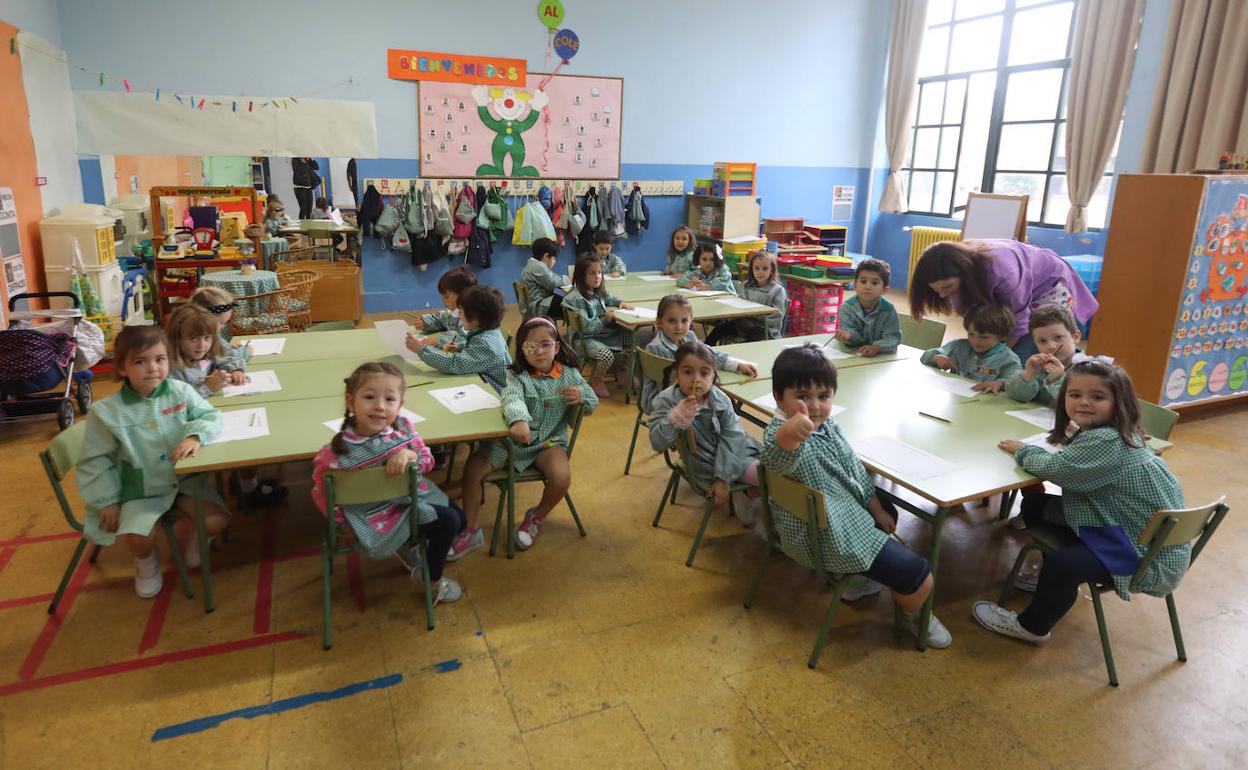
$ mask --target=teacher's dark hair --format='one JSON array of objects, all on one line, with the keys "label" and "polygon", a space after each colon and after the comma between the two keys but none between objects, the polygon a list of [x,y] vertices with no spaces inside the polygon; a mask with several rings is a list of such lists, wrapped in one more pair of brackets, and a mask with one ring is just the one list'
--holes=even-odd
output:
[{"label": "teacher's dark hair", "polygon": [[948,278],[959,278],[961,282],[958,292],[961,307],[968,308],[993,302],[987,291],[986,276],[986,263],[992,256],[962,243],[947,241],[934,244],[925,250],[916,264],[910,280],[909,297],[911,315],[917,320],[932,314],[953,314],[954,310],[949,298],[941,296],[929,287],[931,283]]}]

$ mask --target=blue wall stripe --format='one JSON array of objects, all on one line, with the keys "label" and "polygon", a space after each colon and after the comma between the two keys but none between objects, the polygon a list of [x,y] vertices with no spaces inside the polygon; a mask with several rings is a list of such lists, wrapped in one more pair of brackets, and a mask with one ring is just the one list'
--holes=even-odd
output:
[{"label": "blue wall stripe", "polygon": [[398,684],[404,679],[401,673],[356,683],[331,691],[316,692],[292,697],[264,705],[245,708],[175,724],[157,729],[151,737],[152,743],[213,729],[228,720],[240,718],[250,719],[260,716],[279,713],[350,696],[366,691],[389,688]]}]

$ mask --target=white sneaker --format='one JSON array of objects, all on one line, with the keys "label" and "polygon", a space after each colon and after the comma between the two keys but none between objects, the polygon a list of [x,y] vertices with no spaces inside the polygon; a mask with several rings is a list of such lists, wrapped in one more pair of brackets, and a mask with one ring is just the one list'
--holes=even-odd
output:
[{"label": "white sneaker", "polygon": [[148,599],[159,594],[163,586],[163,579],[160,569],[158,553],[154,551],[145,559],[135,559],[135,575],[134,584],[137,595],[141,598]]},{"label": "white sneaker", "polygon": [[[927,647],[935,649],[943,649],[949,647],[952,641],[951,634],[933,612],[929,618],[927,638]],[[920,612],[914,614],[904,613],[903,618],[903,627],[918,639],[918,624]]]},{"label": "white sneaker", "polygon": [[[201,560],[198,537],[196,532],[192,531],[191,537],[184,551],[184,560],[188,570],[201,567]],[[211,545],[211,537],[208,544]]]},{"label": "white sneaker", "polygon": [[1051,640],[1051,633],[1047,633],[1042,636],[1036,635],[1024,629],[1018,621],[1016,613],[1001,607],[994,603],[986,601],[979,601],[972,606],[972,615],[981,626],[995,633],[1035,644],[1042,644]]},{"label": "white sneaker", "polygon": [[882,589],[882,585],[874,580],[864,577],[859,585],[851,586],[842,593],[841,600],[845,602],[853,602],[865,597],[878,594]]},{"label": "white sneaker", "polygon": [[444,576],[433,586],[434,594],[434,605],[441,603],[448,604],[457,601],[462,595],[462,590],[459,584],[454,580],[448,577]]}]

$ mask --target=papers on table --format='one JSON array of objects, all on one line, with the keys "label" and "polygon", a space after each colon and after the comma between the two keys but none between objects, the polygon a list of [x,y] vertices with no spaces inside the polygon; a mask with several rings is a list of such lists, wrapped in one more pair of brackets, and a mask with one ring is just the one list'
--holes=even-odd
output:
[{"label": "papers on table", "polygon": [[205,444],[217,444],[233,441],[264,437],[270,434],[267,419],[267,412],[265,407],[256,407],[222,412],[224,425],[220,434]]},{"label": "papers on table", "polygon": [[626,280],[626,276],[616,276],[606,275],[603,276],[604,280],[609,281],[622,280]]},{"label": "papers on table", "polygon": [[266,337],[250,340],[247,344],[250,348],[252,357],[271,355],[277,355],[282,353],[287,339],[283,337],[271,338]]},{"label": "papers on table", "polygon": [[384,344],[394,352],[405,360],[414,362],[420,360],[418,355],[407,348],[405,341],[409,331],[407,323],[401,320],[374,321],[375,327]]},{"label": "papers on table", "polygon": [[653,282],[672,281],[674,280],[673,276],[667,275],[646,275],[637,277],[643,281]]},{"label": "papers on table", "polygon": [[[400,415],[407,418],[411,423],[415,424],[425,420],[425,418],[411,411],[404,407],[400,407]],[[343,418],[335,418],[322,423],[325,427],[336,433],[341,429]]]},{"label": "papers on table", "polygon": [[619,315],[627,315],[647,319],[657,319],[657,310],[638,306],[630,310],[616,308],[615,312]]},{"label": "papers on table", "polygon": [[736,308],[743,309],[753,309],[766,306],[738,297],[729,297],[715,300],[717,303]]},{"label": "papers on table", "polygon": [[1042,429],[1051,430],[1055,422],[1055,411],[1047,407],[1037,407],[1029,409],[1007,411],[1006,414],[1026,422]]},{"label": "papers on table", "polygon": [[723,296],[729,293],[725,291],[715,290],[697,290],[685,288],[681,288],[677,290],[681,293],[691,296],[710,297]]},{"label": "papers on table", "polygon": [[1022,439],[1022,443],[1033,446],[1037,446],[1050,453],[1057,453],[1061,451],[1062,445],[1053,445],[1048,442],[1049,433],[1041,433]]},{"label": "papers on table", "polygon": [[886,467],[908,481],[917,481],[955,471],[960,467],[937,456],[889,436],[877,435],[850,442],[856,453],[877,465]]},{"label": "papers on table", "polygon": [[829,358],[835,360],[845,359],[854,357],[854,355],[846,352],[831,344],[826,344],[822,349],[825,355]]},{"label": "papers on table", "polygon": [[274,370],[261,370],[246,373],[249,381],[241,385],[235,385],[225,386],[222,390],[222,395],[226,397],[280,391],[282,388]]},{"label": "papers on table", "polygon": [[923,382],[931,387],[961,396],[974,397],[980,394],[972,389],[976,382],[952,375],[943,375],[932,372],[926,373]]},{"label": "papers on table", "polygon": [[500,407],[501,403],[497,397],[476,384],[472,384],[461,387],[430,390],[428,394],[453,413],[460,414],[480,410]]}]

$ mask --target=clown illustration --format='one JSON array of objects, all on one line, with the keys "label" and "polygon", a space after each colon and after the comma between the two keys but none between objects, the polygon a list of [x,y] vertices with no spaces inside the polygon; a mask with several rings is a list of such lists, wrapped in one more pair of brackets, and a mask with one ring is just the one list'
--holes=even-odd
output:
[{"label": "clown illustration", "polygon": [[[496,133],[491,148],[493,164],[481,164],[476,171],[477,176],[487,176],[540,177],[539,171],[535,167],[524,165],[526,150],[522,134],[536,124],[541,110],[548,104],[548,97],[540,90],[528,91],[511,88],[493,88],[486,86],[477,86],[471,91],[478,108],[478,114],[483,124]],[[504,165],[504,158],[511,157],[510,174]]]}]

